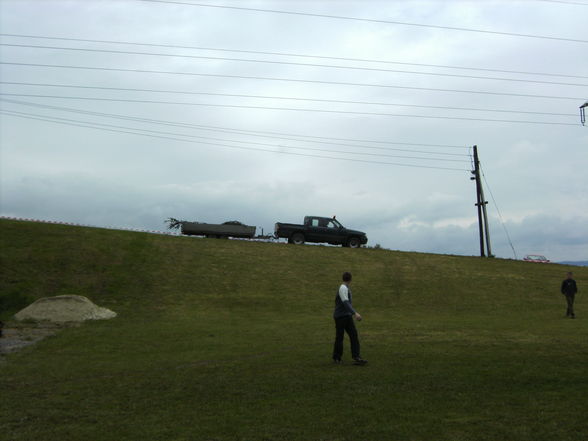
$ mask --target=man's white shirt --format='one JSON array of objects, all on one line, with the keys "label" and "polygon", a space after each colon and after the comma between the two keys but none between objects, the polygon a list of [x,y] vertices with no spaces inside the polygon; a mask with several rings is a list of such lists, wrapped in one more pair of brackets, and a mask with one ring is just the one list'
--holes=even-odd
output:
[{"label": "man's white shirt", "polygon": [[348,287],[344,284],[341,284],[340,288],[339,289],[339,296],[340,298],[343,302],[348,301],[349,301],[349,291]]}]

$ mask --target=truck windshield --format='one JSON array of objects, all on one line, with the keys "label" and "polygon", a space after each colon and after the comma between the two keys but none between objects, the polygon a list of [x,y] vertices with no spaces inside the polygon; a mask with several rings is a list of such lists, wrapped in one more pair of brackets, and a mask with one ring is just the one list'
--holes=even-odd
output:
[{"label": "truck windshield", "polygon": [[334,220],[329,221],[328,226],[330,228],[343,228],[343,227],[337,220],[333,219]]}]

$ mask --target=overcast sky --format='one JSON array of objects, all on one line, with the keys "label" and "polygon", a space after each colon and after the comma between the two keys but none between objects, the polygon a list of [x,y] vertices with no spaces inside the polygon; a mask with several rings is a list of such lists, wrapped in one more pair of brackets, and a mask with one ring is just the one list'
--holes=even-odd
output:
[{"label": "overcast sky", "polygon": [[[520,259],[524,254],[543,254],[553,260],[588,260],[588,127],[581,126],[578,107],[588,100],[588,2],[508,1],[280,1],[212,1],[158,2],[115,0],[56,1],[1,0],[1,17],[0,214],[108,226],[163,229],[166,217],[205,222],[236,220],[271,231],[275,222],[301,222],[305,215],[335,215],[344,225],[367,232],[369,243],[392,249],[470,255],[479,254],[474,182],[470,180],[471,146],[478,144],[488,205],[493,251],[499,257],[514,258],[505,228]],[[304,13],[295,15],[264,12],[259,9]],[[522,34],[554,38],[536,38],[504,34]],[[345,20],[327,16],[351,17],[365,20]]]}]

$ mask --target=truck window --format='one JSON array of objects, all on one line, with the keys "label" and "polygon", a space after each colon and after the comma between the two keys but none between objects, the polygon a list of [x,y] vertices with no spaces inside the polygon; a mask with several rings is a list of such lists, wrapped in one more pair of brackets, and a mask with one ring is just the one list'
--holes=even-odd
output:
[{"label": "truck window", "polygon": [[318,227],[319,225],[319,219],[315,219],[317,218],[311,220],[311,225],[314,227]]},{"label": "truck window", "polygon": [[334,228],[343,228],[343,226],[335,219],[334,219],[330,222],[332,223]]},{"label": "truck window", "polygon": [[330,221],[329,221],[327,226],[329,227],[327,228],[338,228],[338,225],[334,223],[336,222]]}]

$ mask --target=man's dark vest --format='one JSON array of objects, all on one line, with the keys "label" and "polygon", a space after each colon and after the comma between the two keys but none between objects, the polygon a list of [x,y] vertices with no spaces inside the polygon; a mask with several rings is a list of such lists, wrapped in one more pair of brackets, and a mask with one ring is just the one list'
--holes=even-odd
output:
[{"label": "man's dark vest", "polygon": [[[333,314],[334,318],[340,318],[353,315],[353,313],[348,310],[345,306],[339,295],[339,289],[337,289],[335,301],[335,309]],[[352,303],[352,293],[350,288],[348,286],[348,294],[349,302]]]}]

